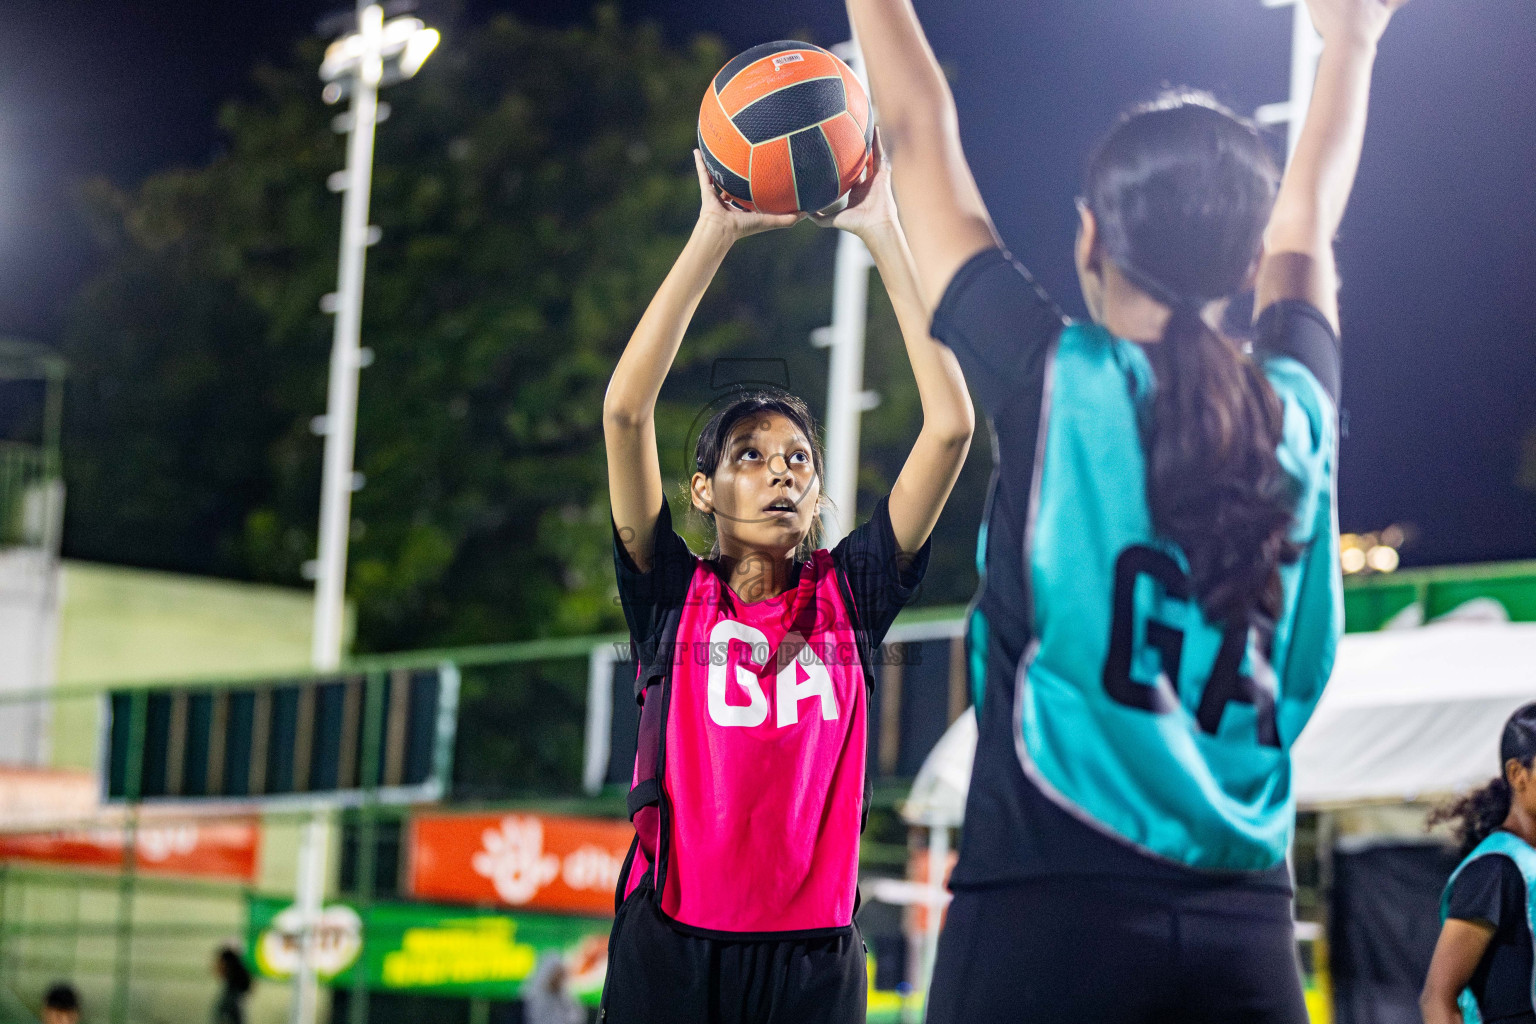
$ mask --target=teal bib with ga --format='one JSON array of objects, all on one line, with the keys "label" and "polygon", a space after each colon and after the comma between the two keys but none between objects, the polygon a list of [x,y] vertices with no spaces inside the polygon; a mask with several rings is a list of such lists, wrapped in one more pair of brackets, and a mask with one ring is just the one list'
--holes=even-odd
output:
[{"label": "teal bib with ga", "polygon": [[1154,533],[1146,500],[1145,438],[1156,384],[1145,351],[1093,324],[1072,324],[1059,336],[1049,369],[1036,467],[1037,481],[1023,555],[1031,595],[1035,642],[1022,660],[1017,679],[1016,747],[1025,772],[1049,797],[1090,824],[1150,854],[1197,869],[1253,872],[1280,864],[1288,849],[1295,816],[1289,749],[1307,722],[1329,677],[1344,622],[1334,497],[1337,414],[1328,393],[1300,363],[1286,356],[1264,360],[1263,367],[1284,408],[1279,460],[1295,488],[1294,540],[1303,547],[1299,561],[1282,567],[1283,602],[1277,622],[1224,631],[1206,620],[1191,590],[1184,553]]},{"label": "teal bib with ga", "polygon": [[[1457,879],[1469,863],[1484,856],[1503,855],[1513,861],[1524,880],[1527,898],[1527,916],[1532,935],[1536,937],[1536,850],[1517,836],[1505,831],[1496,831],[1483,840],[1456,868],[1446,886],[1441,901],[1441,925],[1448,917],[1452,890]],[[1465,1024],[1481,1024],[1481,1014],[1475,998],[1469,988],[1461,993],[1458,1000]],[[1531,999],[1533,1012],[1536,1012],[1536,970],[1532,970]]]}]

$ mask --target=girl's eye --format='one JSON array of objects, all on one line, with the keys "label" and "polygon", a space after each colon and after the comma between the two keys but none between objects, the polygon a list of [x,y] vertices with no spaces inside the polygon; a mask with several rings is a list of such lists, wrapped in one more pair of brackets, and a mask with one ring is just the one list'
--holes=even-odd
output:
[{"label": "girl's eye", "polygon": [[749,448],[743,450],[740,457],[745,460],[755,460],[758,456],[758,452],[754,449]]},{"label": "girl's eye", "polygon": [[790,460],[793,463],[802,465],[809,462],[809,458],[806,452],[798,451],[791,455]]}]

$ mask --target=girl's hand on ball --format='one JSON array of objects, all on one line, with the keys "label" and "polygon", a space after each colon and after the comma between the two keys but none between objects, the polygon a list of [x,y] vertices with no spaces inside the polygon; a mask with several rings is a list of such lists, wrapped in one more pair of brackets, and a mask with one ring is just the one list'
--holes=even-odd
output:
[{"label": "girl's hand on ball", "polygon": [[701,153],[696,148],[694,158],[701,191],[701,206],[698,225],[720,231],[727,240],[732,241],[766,231],[790,227],[797,223],[804,215],[796,213],[777,215],[739,210],[727,204],[717,191],[708,173]]},{"label": "girl's hand on ball", "polygon": [[1327,43],[1342,44],[1358,43],[1373,46],[1378,42],[1394,14],[1408,0],[1306,0],[1315,28]]},{"label": "girl's hand on ball", "polygon": [[811,216],[818,226],[842,229],[862,238],[872,231],[891,225],[896,221],[896,206],[890,180],[889,165],[877,133],[870,161],[870,168],[864,180],[851,190],[847,205],[839,212],[826,216]]}]

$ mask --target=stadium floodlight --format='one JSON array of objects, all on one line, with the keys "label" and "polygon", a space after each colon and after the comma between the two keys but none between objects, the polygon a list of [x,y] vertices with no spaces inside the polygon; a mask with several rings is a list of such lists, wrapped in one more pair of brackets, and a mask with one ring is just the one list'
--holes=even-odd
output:
[{"label": "stadium floodlight", "polygon": [[[439,34],[414,17],[387,18],[381,5],[358,0],[355,28],[330,44],[321,63],[322,97],[329,105],[350,97],[350,111],[334,122],[348,136],[346,169],[331,179],[332,188],[344,193],[337,290],[322,299],[321,308],[335,315],[326,414],[314,421],[313,429],[325,437],[317,558],[314,564],[315,598],[311,664],[319,672],[334,672],[341,663],[345,604],[345,583],[352,494],[364,481],[354,470],[357,399],[360,369],[372,362],[372,353],[360,347],[360,329],[366,250],[380,238],[380,231],[368,223],[376,125],[388,112],[378,101],[378,88],[415,76],[439,42]],[[290,1018],[291,1024],[314,1024],[318,999],[314,941],[323,897],[330,824],[327,810],[317,804],[301,835],[296,902],[301,929],[299,966],[295,973]]]},{"label": "stadium floodlight", "polygon": [[413,77],[436,48],[441,38],[437,30],[425,27],[416,19],[407,19],[416,22],[416,26],[407,40],[400,55],[398,66],[403,77],[408,78]]},{"label": "stadium floodlight", "polygon": [[346,170],[333,178],[345,194],[337,291],[323,300],[321,307],[336,314],[326,416],[316,421],[316,429],[326,437],[319,532],[319,552],[313,569],[316,588],[312,664],[319,671],[334,671],[340,664],[343,639],[346,555],[349,532],[351,494],[360,483],[353,469],[358,373],[372,355],[360,347],[360,320],[366,250],[380,235],[368,222],[375,129],[382,114],[376,91],[382,86],[414,76],[439,43],[440,34],[414,17],[399,17],[386,21],[383,7],[370,3],[359,7],[355,29],[329,44],[320,69],[326,103],[351,97],[350,113],[337,120],[349,136]]},{"label": "stadium floodlight", "polygon": [[336,40],[327,48],[320,70],[320,78],[328,84],[322,94],[328,103],[334,103],[351,94],[354,80],[360,78],[376,87],[413,77],[440,42],[440,34],[415,17],[399,17],[385,22],[383,9],[370,4],[360,14],[359,31],[350,33]]}]

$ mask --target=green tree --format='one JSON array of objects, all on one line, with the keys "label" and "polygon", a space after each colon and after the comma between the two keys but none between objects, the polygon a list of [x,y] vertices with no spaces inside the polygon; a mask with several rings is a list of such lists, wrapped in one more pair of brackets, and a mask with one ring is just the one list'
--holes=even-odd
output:
[{"label": "green tree", "polygon": [[[621,624],[613,596],[600,416],[603,391],[619,351],[690,229],[698,201],[691,159],[699,97],[728,54],[712,39],[672,48],[654,28],[626,26],[612,8],[598,7],[589,23],[571,29],[536,28],[505,17],[452,34],[418,78],[385,94],[393,112],[379,133],[372,218],[384,235],[369,252],[363,334],[377,361],[362,375],[357,462],[367,484],[355,497],[348,594],[358,605],[360,649],[395,649],[589,631]],[[204,167],[160,173],[129,192],[96,182],[86,196],[106,256],[101,273],[76,297],[64,341],[75,376],[67,433],[68,549],[77,556],[293,584],[313,553],[321,445],[308,426],[323,410],[331,324],[318,302],[334,285],[340,200],[324,187],[345,156],[314,78],[320,44],[307,42],[287,65],[257,71],[258,98],[225,107],[226,151]],[[744,372],[720,357],[782,359],[769,373],[820,405],[826,358],[804,341],[829,310],[832,238],[805,225],[743,243],[704,302],[659,415],[664,472],[682,484],[687,430],[719,385]],[[881,308],[872,331],[871,372],[887,403],[866,425],[870,491],[888,487],[916,427],[915,393],[888,310]],[[946,515],[948,568],[938,592],[962,600],[974,580],[964,568],[976,517],[970,509]]]}]

